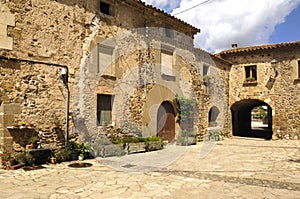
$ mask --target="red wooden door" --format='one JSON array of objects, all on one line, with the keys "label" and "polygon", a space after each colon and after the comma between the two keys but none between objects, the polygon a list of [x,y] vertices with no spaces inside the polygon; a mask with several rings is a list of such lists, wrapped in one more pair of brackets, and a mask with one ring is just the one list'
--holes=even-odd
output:
[{"label": "red wooden door", "polygon": [[160,105],[160,106],[158,110],[157,119],[157,135],[163,139],[164,140],[168,140],[170,143],[175,137],[175,112],[173,107],[171,103],[166,101]]}]

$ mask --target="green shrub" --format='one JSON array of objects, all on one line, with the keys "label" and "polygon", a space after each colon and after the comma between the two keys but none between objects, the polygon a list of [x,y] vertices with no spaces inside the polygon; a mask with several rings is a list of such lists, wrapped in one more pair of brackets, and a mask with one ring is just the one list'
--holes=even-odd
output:
[{"label": "green shrub", "polygon": [[15,160],[19,163],[26,166],[30,166],[34,165],[35,161],[35,159],[30,153],[26,152],[24,152],[16,154]]}]

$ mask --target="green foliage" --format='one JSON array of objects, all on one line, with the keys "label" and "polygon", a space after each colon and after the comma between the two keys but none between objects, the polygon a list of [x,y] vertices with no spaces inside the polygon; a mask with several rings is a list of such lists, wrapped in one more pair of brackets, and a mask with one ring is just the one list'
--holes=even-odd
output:
[{"label": "green foliage", "polygon": [[207,82],[212,78],[208,75],[204,75],[206,76],[203,76],[203,80]]},{"label": "green foliage", "polygon": [[219,141],[224,140],[225,135],[224,135],[222,131],[220,130],[221,131],[208,132],[208,140],[210,140]]},{"label": "green foliage", "polygon": [[14,156],[12,152],[10,151],[6,151],[2,154],[1,155],[1,160],[4,161],[8,161],[14,158]]},{"label": "green foliage", "polygon": [[27,152],[24,152],[16,154],[15,160],[19,163],[26,166],[30,166],[34,165],[35,161],[35,158],[29,153]]},{"label": "green foliage", "polygon": [[146,140],[150,142],[153,141],[162,141],[162,138],[161,138],[157,136],[151,136],[146,139]]},{"label": "green foliage", "polygon": [[36,144],[39,140],[40,139],[36,136],[33,136],[29,138],[28,142],[31,144]]},{"label": "green foliage", "polygon": [[261,105],[259,108],[260,116],[267,116],[267,112]]},{"label": "green foliage", "polygon": [[195,111],[196,109],[197,111],[197,104],[196,100],[192,99],[188,99],[180,97],[177,94],[174,99],[175,100],[173,100],[177,107],[178,113],[177,121],[179,124],[189,122],[187,121],[194,117]]},{"label": "green foliage", "polygon": [[246,81],[252,82],[250,81],[254,81],[257,80],[253,77],[248,77],[247,76]]},{"label": "green foliage", "polygon": [[87,142],[86,144],[84,143],[80,143],[82,144],[78,144],[78,148],[79,154],[83,155],[83,157],[87,157],[90,152],[90,150],[87,145]]},{"label": "green foliage", "polygon": [[69,148],[61,148],[63,149],[59,149],[55,154],[55,155],[57,162],[62,162],[71,160],[71,156],[72,152]]}]

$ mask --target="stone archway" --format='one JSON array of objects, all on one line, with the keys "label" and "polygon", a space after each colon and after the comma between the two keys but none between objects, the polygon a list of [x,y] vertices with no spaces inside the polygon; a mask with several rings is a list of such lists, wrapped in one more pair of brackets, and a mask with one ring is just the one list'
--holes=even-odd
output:
[{"label": "stone archway", "polygon": [[175,111],[173,106],[170,102],[166,101],[164,101],[160,106],[157,113],[157,135],[163,139],[163,140],[167,140],[170,142],[172,142],[174,140],[175,136]]},{"label": "stone archway", "polygon": [[[260,138],[271,139],[272,137],[272,109],[270,105],[260,100],[252,99],[244,99],[246,100],[242,100],[235,103],[231,106],[232,120],[232,126],[233,134],[234,136],[251,137]],[[268,117],[267,120],[268,120],[267,127],[258,129],[259,128],[256,129],[251,126],[251,112],[253,108],[257,107],[258,106],[266,106],[267,108]]]}]

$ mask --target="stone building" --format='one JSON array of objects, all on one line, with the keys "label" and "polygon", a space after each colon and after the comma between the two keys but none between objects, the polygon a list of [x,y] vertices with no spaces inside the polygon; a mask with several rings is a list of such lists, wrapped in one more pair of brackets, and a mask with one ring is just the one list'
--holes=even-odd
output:
[{"label": "stone building", "polygon": [[[232,134],[238,136],[253,136],[277,139],[277,138],[296,139],[300,138],[299,114],[300,106],[300,60],[300,41],[293,42],[267,45],[238,48],[223,51],[217,55],[231,62],[232,62],[230,74],[229,104],[232,116]],[[268,117],[268,125],[266,129],[255,131],[251,126],[251,110],[258,106],[263,106],[267,107]]]},{"label": "stone building", "polygon": [[[22,150],[30,136],[38,135],[42,142],[63,145],[67,128],[71,138],[79,134],[82,139],[87,140],[98,133],[102,126],[116,126],[128,132],[143,136],[158,135],[169,141],[175,139],[185,127],[177,122],[179,114],[178,105],[174,100],[178,96],[182,99],[189,99],[197,102],[189,121],[188,128],[202,140],[210,121],[225,132],[229,132],[228,90],[230,63],[220,58],[193,47],[193,36],[200,30],[160,10],[136,0],[100,0],[83,1],[73,0],[7,1],[1,0],[0,19],[0,86],[0,149],[13,147]],[[27,123],[25,128],[16,127],[21,123]],[[28,124],[33,124],[34,128],[28,128]]]},{"label": "stone building", "polygon": [[[291,79],[293,73],[290,66],[299,67],[298,43],[284,44],[258,47],[242,48],[224,51],[217,55],[213,55],[193,47],[193,38],[200,30],[158,9],[137,0],[32,0],[10,1],[0,0],[0,150],[11,148],[22,150],[29,138],[34,135],[38,136],[43,143],[52,143],[58,146],[63,146],[65,137],[76,138],[78,134],[85,141],[96,135],[106,126],[115,126],[126,132],[142,136],[158,135],[169,141],[176,139],[183,130],[190,131],[197,136],[199,140],[203,140],[208,128],[223,132],[225,136],[250,134],[248,111],[259,105],[266,105],[269,110],[269,131],[274,132],[273,137],[299,139],[299,127],[296,127],[299,88],[296,80]],[[180,112],[180,99],[194,104],[192,113],[188,115],[187,123],[177,122],[184,113]],[[25,128],[16,127],[22,123],[27,123]],[[254,77],[255,82],[243,82]],[[273,66],[270,62],[274,59],[278,60]],[[33,124],[33,128],[28,128],[29,124]],[[241,73],[246,77],[241,79]]]}]

